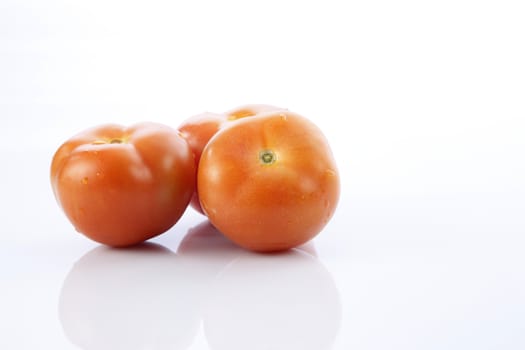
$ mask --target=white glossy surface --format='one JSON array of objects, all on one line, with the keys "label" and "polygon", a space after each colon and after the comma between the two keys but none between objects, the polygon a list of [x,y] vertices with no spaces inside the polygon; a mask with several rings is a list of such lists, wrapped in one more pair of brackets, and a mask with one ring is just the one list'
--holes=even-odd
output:
[{"label": "white glossy surface", "polygon": [[[520,1],[443,1],[433,4],[415,1],[317,2],[265,1],[259,4],[236,1],[199,1],[186,4],[163,1],[140,2],[94,1],[89,2],[5,0],[0,4],[0,123],[3,146],[0,151],[0,349],[404,349],[525,349],[525,103],[524,9]],[[323,129],[330,140],[341,171],[342,193],[339,208],[326,229],[307,246],[279,255],[253,255],[234,246],[210,228],[203,217],[189,210],[169,232],[134,250],[115,250],[99,246],[75,232],[55,203],[48,180],[49,163],[56,148],[73,133],[99,123],[151,120],[177,126],[185,117],[207,110],[220,112],[248,102],[282,105],[309,117]]]}]

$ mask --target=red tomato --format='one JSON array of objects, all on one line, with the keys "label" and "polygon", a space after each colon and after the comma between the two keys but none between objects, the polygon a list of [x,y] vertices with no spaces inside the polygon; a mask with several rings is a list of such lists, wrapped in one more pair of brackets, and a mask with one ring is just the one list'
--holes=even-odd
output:
[{"label": "red tomato", "polygon": [[[269,105],[261,104],[250,104],[241,106],[221,114],[207,112],[190,117],[179,126],[179,130],[190,146],[195,156],[196,164],[198,165],[202,151],[208,142],[215,133],[223,127],[238,119],[254,116],[262,113],[271,111],[282,110],[281,108]],[[190,205],[199,213],[204,214],[201,207],[197,189],[193,194]]]},{"label": "red tomato", "polygon": [[285,109],[271,105],[261,104],[246,104],[248,105],[243,105],[236,108],[230,110],[224,113],[227,116],[228,120],[235,120],[247,117],[250,117],[262,114],[268,112],[281,111],[285,111]]},{"label": "red tomato", "polygon": [[105,125],[86,130],[65,142],[55,153],[51,167],[51,181],[56,199],[68,218],[78,231],[98,242],[112,246],[128,246],[144,241],[165,232],[177,222],[185,210],[195,189],[195,166],[194,157],[185,139],[175,130],[163,125],[152,123],[143,123],[128,127],[117,125]]},{"label": "red tomato", "polygon": [[[227,117],[225,115],[206,112],[192,117],[186,120],[179,128],[181,134],[187,141],[194,155],[196,167],[198,165],[202,151],[211,137],[220,129],[222,124],[226,122]],[[192,194],[190,205],[197,211],[202,214],[204,214],[200,205],[197,189]]]},{"label": "red tomato", "polygon": [[257,251],[278,251],[295,247],[309,240],[319,233],[333,215],[338,201],[340,188],[338,170],[328,143],[319,128],[308,120],[296,114],[281,110],[260,115],[254,118],[242,119],[220,130],[208,143],[201,156],[198,172],[198,190],[202,207],[212,224],[220,231],[242,247]]}]

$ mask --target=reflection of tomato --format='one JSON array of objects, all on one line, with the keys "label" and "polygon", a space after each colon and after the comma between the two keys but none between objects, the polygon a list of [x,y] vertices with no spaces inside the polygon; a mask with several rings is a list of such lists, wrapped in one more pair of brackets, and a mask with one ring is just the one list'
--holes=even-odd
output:
[{"label": "reflection of tomato", "polygon": [[183,266],[186,272],[194,283],[192,293],[198,300],[199,309],[201,313],[209,294],[214,294],[213,290],[210,290],[210,285],[215,278],[228,264],[239,256],[248,252],[226,238],[212,226],[208,220],[205,221],[190,229],[179,245],[177,251],[178,262]]},{"label": "reflection of tomato", "polygon": [[193,155],[187,143],[178,132],[166,126],[152,123],[141,123],[128,128],[116,125],[104,125],[87,130],[71,138],[60,147],[53,158],[51,169],[51,181],[56,199],[76,229],[92,239],[101,243],[113,246],[126,246],[141,242],[164,232],[176,223],[187,207],[195,187],[195,167]]},{"label": "reflection of tomato", "polygon": [[339,193],[339,177],[335,162],[327,141],[319,129],[312,123],[299,115],[284,110],[262,114],[254,118],[242,119],[220,130],[208,143],[201,156],[198,173],[198,189],[202,207],[212,224],[236,243],[246,248],[258,251],[271,251],[284,250],[302,244],[318,234],[332,216],[338,201]]},{"label": "reflection of tomato", "polygon": [[192,271],[178,261],[178,256],[164,247],[151,243],[144,243],[125,250],[100,246],[90,251],[75,263],[64,282],[61,290],[58,308],[59,316],[64,332],[71,342],[83,349],[189,349],[200,327],[199,298],[195,291],[195,283]]},{"label": "reflection of tomato", "polygon": [[270,258],[257,254],[245,254],[232,261],[218,274],[210,286],[206,305],[203,315],[203,329],[210,348],[216,350],[237,349],[308,350],[331,349],[339,331],[341,320],[341,306],[339,292],[335,283],[328,270],[314,257],[294,249],[282,254],[276,254]]},{"label": "reflection of tomato", "polygon": [[[254,116],[262,113],[281,109],[274,106],[262,104],[250,104],[241,106],[221,114],[207,112],[199,114],[189,118],[180,125],[179,129],[183,137],[185,137],[195,156],[196,165],[198,165],[203,149],[211,138],[217,131],[230,122],[242,118]],[[200,213],[203,214],[199,201],[198,192],[195,190],[191,202],[191,206]]]}]

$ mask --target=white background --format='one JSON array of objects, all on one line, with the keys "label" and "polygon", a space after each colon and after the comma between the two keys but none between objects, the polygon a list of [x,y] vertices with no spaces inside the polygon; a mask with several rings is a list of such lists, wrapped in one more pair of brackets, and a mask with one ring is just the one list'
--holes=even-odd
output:
[{"label": "white background", "polygon": [[[456,349],[525,349],[525,8],[521,1],[406,1],[233,1],[58,1],[0,0],[0,131],[0,348],[5,349]],[[176,127],[186,117],[205,111],[221,112],[245,103],[267,103],[289,108],[315,121],[329,138],[342,175],[342,194],[337,212],[325,230],[303,249],[272,257],[250,254],[234,247],[206,226],[205,218],[189,210],[176,226],[152,241],[160,245],[117,251],[101,247],[75,232],[56,204],[49,185],[49,163],[57,146],[78,131],[105,122],[131,123],[148,119]]]}]

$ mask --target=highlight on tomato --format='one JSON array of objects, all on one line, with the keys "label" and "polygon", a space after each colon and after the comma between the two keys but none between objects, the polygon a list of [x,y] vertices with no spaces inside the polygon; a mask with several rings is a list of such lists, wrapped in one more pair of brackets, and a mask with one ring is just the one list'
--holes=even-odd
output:
[{"label": "highlight on tomato", "polygon": [[[178,127],[183,137],[185,137],[193,152],[195,157],[196,165],[198,165],[203,149],[211,138],[222,128],[239,119],[256,116],[266,112],[284,110],[284,109],[272,105],[262,104],[246,104],[227,111],[223,113],[219,113],[205,112],[191,117],[186,120]],[[195,190],[190,203],[192,207],[199,213],[204,214],[201,207],[197,189]]]},{"label": "highlight on tomato", "polygon": [[209,140],[200,157],[197,187],[201,206],[212,224],[226,236],[239,245],[250,250],[266,252],[290,249],[306,242],[318,234],[332,217],[339,199],[340,183],[338,169],[327,140],[319,128],[309,120],[297,114],[284,110],[262,113],[253,118],[243,118],[221,129]]},{"label": "highlight on tomato", "polygon": [[164,125],[155,123],[141,123],[128,127],[110,124],[98,126],[84,131],[74,136],[61,145],[53,157],[50,174],[53,191],[57,202],[77,231],[98,242],[111,246],[129,246],[145,241],[166,231],[178,221],[187,207],[195,188],[195,178],[196,168],[193,154],[185,139],[176,130]]}]

